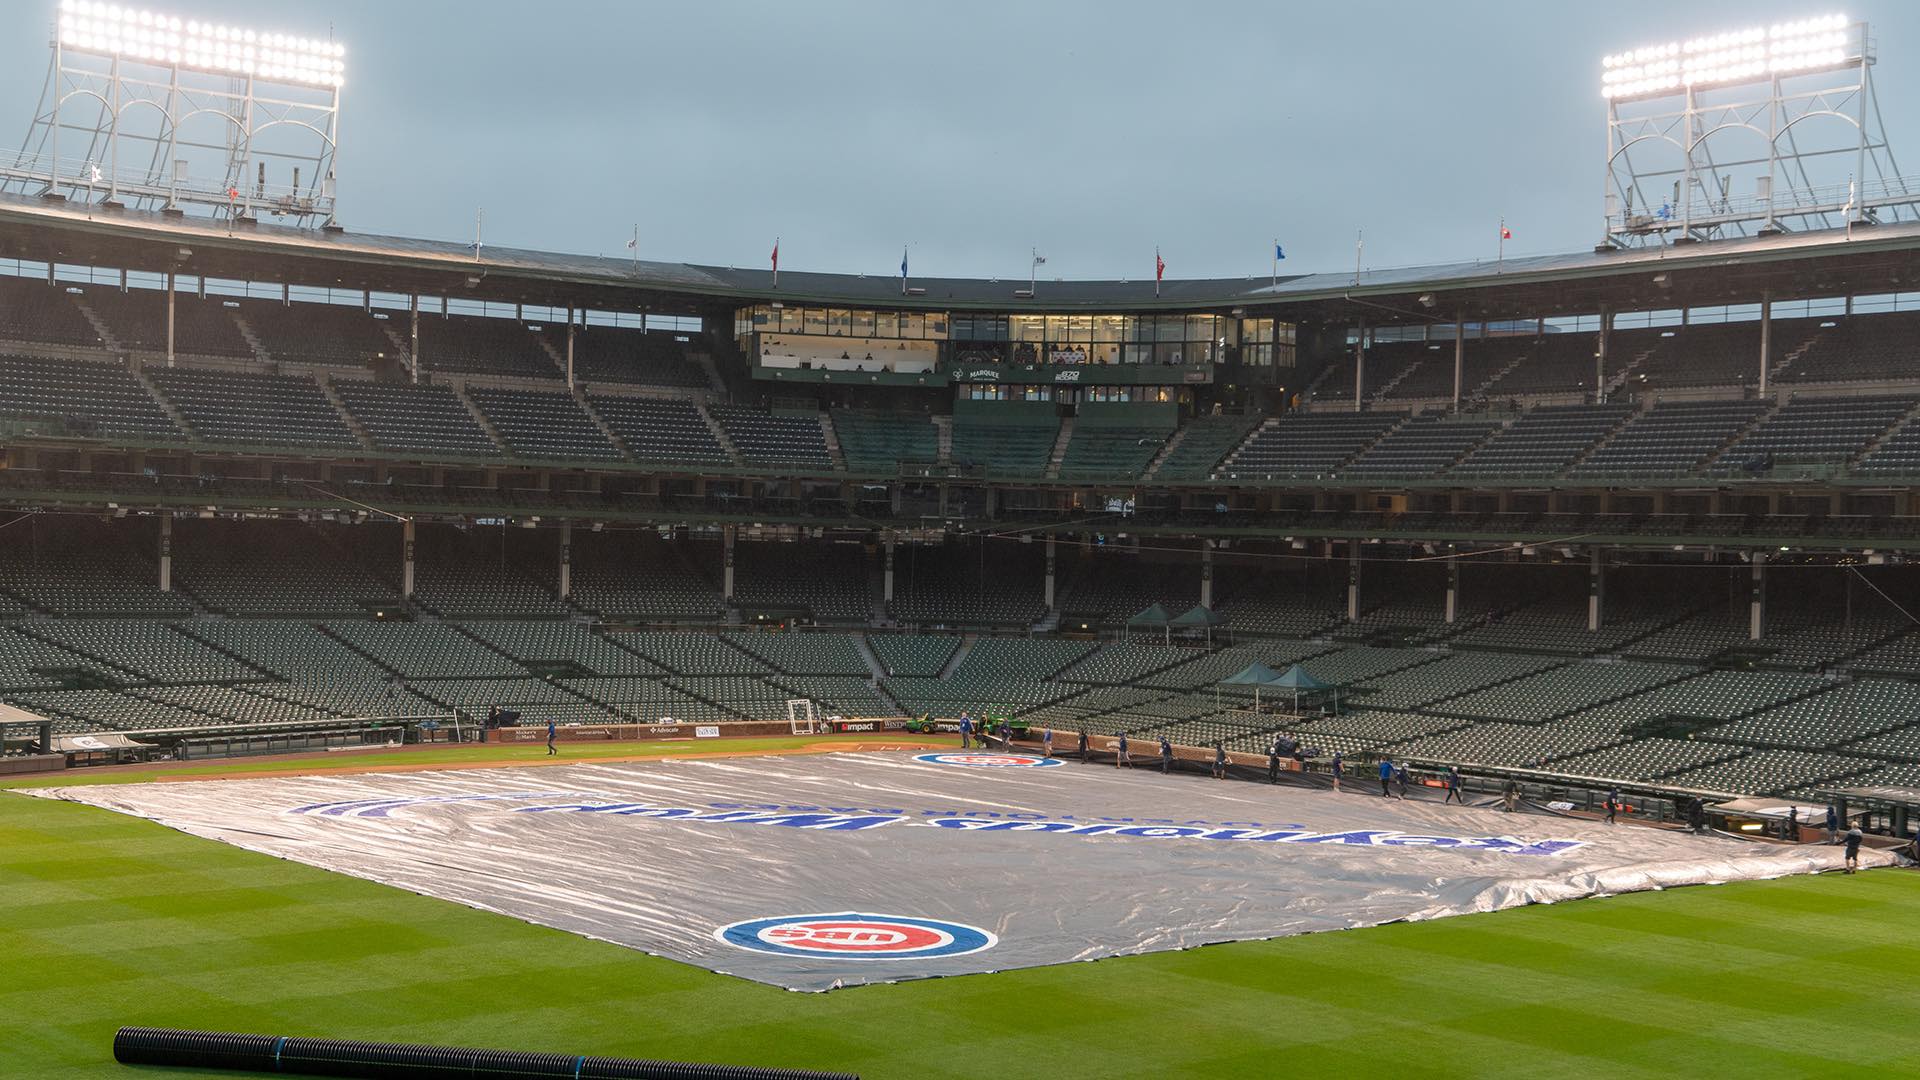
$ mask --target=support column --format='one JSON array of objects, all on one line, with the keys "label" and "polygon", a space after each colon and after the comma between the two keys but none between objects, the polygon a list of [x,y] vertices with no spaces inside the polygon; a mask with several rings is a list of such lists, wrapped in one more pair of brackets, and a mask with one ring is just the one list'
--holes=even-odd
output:
[{"label": "support column", "polygon": [[403,548],[402,591],[403,599],[410,604],[414,594],[415,570],[416,527],[413,519],[405,519],[403,523]]},{"label": "support column", "polygon": [[166,593],[171,591],[173,517],[169,514],[161,517],[159,521],[158,562],[159,566],[158,583],[159,591]]},{"label": "support column", "polygon": [[565,357],[566,369],[565,373],[567,386],[571,391],[575,385],[575,344],[576,330],[574,309],[569,305],[567,312],[566,350]]},{"label": "support column", "polygon": [[1363,322],[1359,326],[1354,348],[1355,364],[1354,399],[1354,412],[1362,412],[1363,398],[1366,326]]},{"label": "support column", "polygon": [[1749,636],[1750,640],[1758,640],[1764,635],[1765,593],[1765,553],[1756,551],[1751,554],[1751,570]]},{"label": "support column", "polygon": [[175,367],[176,345],[176,310],[175,306],[176,290],[176,274],[170,270],[166,276],[166,346],[165,359],[166,367],[171,368]]},{"label": "support column", "polygon": [[1590,556],[1588,580],[1588,609],[1587,628],[1590,633],[1598,632],[1602,625],[1603,617],[1604,577],[1605,573],[1601,549],[1597,548],[1590,549]]},{"label": "support column", "polygon": [[729,525],[723,528],[723,600],[730,605],[735,598],[735,546],[737,527]]},{"label": "support column", "polygon": [[1768,394],[1769,373],[1771,349],[1771,292],[1763,292],[1760,313],[1760,348],[1758,382],[1758,395],[1763,398]]},{"label": "support column", "polygon": [[1214,543],[1211,539],[1201,539],[1201,566],[1200,605],[1210,611],[1213,607]]},{"label": "support column", "polygon": [[1349,540],[1349,556],[1347,602],[1347,618],[1349,622],[1359,622],[1360,615],[1361,541],[1357,538]]},{"label": "support column", "polygon": [[1045,556],[1044,609],[1050,611],[1054,608],[1056,591],[1056,537],[1050,534],[1045,537],[1044,544]]},{"label": "support column", "polygon": [[894,536],[890,531],[886,536],[884,544],[883,600],[891,605],[895,594],[894,586],[895,572],[895,543]]},{"label": "support column", "polygon": [[572,525],[571,521],[562,521],[560,528],[560,535],[558,555],[558,597],[562,602],[570,598],[571,586],[571,557]]},{"label": "support column", "polygon": [[417,293],[409,296],[410,326],[409,363],[411,382],[418,384],[420,376],[422,366],[419,347],[419,299]]},{"label": "support column", "polygon": [[1610,336],[1613,319],[1612,313],[1603,307],[1600,313],[1600,325],[1597,338],[1595,378],[1596,382],[1593,398],[1596,403],[1603,403],[1605,399],[1605,388],[1607,377],[1607,363],[1610,344]]},{"label": "support column", "polygon": [[[1454,624],[1457,618],[1457,598],[1459,586],[1459,560],[1455,557],[1450,557],[1446,562],[1445,623]],[[1447,549],[1450,556],[1454,555],[1456,550],[1452,544]]]},{"label": "support column", "polygon": [[1456,316],[1455,328],[1452,406],[1454,412],[1459,412],[1462,394],[1464,355],[1464,322]]}]

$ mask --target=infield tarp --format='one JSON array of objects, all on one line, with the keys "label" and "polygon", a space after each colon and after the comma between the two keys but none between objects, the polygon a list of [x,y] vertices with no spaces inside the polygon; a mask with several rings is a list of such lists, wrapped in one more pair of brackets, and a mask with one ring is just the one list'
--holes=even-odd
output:
[{"label": "infield tarp", "polygon": [[[754,980],[800,990],[1023,967],[1467,913],[1657,887],[1783,876],[1840,866],[1839,847],[1770,845],[1366,795],[1069,764],[1035,767],[1016,755],[942,755],[950,764],[907,753],[836,754],[40,789],[30,793],[118,810],[208,838],[612,942]],[[1890,863],[1892,855],[1867,851],[1864,865]]]}]

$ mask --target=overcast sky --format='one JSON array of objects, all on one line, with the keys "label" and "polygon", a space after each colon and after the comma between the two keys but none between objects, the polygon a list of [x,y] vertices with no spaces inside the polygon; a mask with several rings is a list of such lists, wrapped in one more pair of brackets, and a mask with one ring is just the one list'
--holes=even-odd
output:
[{"label": "overcast sky", "polygon": [[[476,207],[486,207],[486,243],[622,256],[635,223],[645,258],[762,267],[777,235],[785,268],[893,275],[905,243],[915,275],[1025,276],[1030,245],[1047,255],[1049,277],[1148,277],[1158,244],[1172,277],[1269,273],[1272,238],[1285,244],[1291,273],[1351,268],[1356,230],[1364,227],[1369,267],[1493,258],[1501,216],[1514,232],[1508,255],[1586,249],[1599,236],[1605,133],[1599,59],[1604,52],[1834,10],[1871,21],[1881,60],[1875,76],[1893,145],[1920,165],[1920,3],[1883,0],[1819,7],[1791,3],[1557,2],[1167,2],[1036,0],[656,4],[629,2],[454,0],[202,0],[164,10],[308,36],[332,32],[348,47],[338,193],[349,230],[471,241]],[[53,0],[10,0],[0,38],[0,89],[22,133],[43,77]]]}]

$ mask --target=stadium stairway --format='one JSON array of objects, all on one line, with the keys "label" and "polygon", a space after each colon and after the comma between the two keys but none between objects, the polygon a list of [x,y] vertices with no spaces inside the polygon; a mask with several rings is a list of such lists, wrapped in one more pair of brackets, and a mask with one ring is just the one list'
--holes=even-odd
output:
[{"label": "stadium stairway", "polygon": [[1796,363],[1814,349],[1820,342],[1821,332],[1817,330],[1812,334],[1808,335],[1778,360],[1774,364],[1769,371],[1769,385],[1778,385],[1782,379],[1793,367]]},{"label": "stadium stairway", "polygon": [[818,414],[818,421],[829,458],[835,471],[842,472],[847,470],[846,459],[829,411],[823,410]]},{"label": "stadium stairway", "polygon": [[[1369,402],[1376,405],[1387,401],[1393,390],[1415,372],[1429,364],[1436,362],[1437,358],[1433,353],[1421,357],[1403,367],[1390,379],[1374,391],[1368,398]],[[1446,363],[1451,364],[1451,354],[1448,354]]]},{"label": "stadium stairway", "polygon": [[1182,423],[1156,453],[1142,472],[1142,479],[1152,480],[1156,476],[1161,466],[1166,460],[1185,440],[1192,424]]},{"label": "stadium stairway", "polygon": [[936,676],[942,680],[950,680],[955,671],[961,666],[970,654],[979,638],[978,634],[965,634],[961,636],[960,642]]},{"label": "stadium stairway", "polygon": [[[547,335],[541,334],[534,337],[542,352],[554,366],[555,372],[560,378],[564,379],[566,375],[566,358],[560,347]],[[576,389],[576,398],[581,396]]]},{"label": "stadium stairway", "polygon": [[274,359],[266,348],[256,332],[239,309],[230,309],[228,313],[242,338],[253,351],[256,361],[263,363],[272,363]]},{"label": "stadium stairway", "polygon": [[1475,386],[1461,386],[1461,398],[1465,400],[1496,394],[1499,382],[1527,361],[1525,353],[1515,356],[1485,380]]},{"label": "stadium stairway", "polygon": [[417,358],[413,356],[409,337],[403,336],[393,321],[390,319],[376,323],[379,329],[390,343],[393,357],[403,358],[404,366],[411,371],[418,371]]},{"label": "stadium stairway", "polygon": [[145,372],[137,368],[132,368],[130,373],[160,409],[189,440],[197,439],[197,434],[175,405],[163,395]]},{"label": "stadium stairway", "polygon": [[467,393],[463,385],[455,385],[452,389],[457,398],[479,427],[502,453],[510,453],[507,442],[486,414]]},{"label": "stadium stairway", "polygon": [[952,429],[953,419],[951,415],[944,414],[931,417],[937,433],[937,448],[936,464],[950,465],[952,461]]},{"label": "stadium stairway", "polygon": [[125,355],[126,348],[107,323],[83,297],[66,293],[67,298],[77,307],[99,338],[104,348],[116,356]]},{"label": "stadium stairway", "polygon": [[1603,398],[1608,401],[1613,401],[1617,393],[1627,384],[1633,373],[1655,355],[1658,350],[1658,345],[1651,345],[1637,353],[1617,371],[1609,375],[1604,386]]},{"label": "stadium stairway", "polygon": [[[634,460],[635,456],[628,446],[605,420],[592,406],[584,389],[577,382],[570,390],[571,397],[596,429],[625,459]],[[539,338],[542,344],[550,354],[553,346],[543,338]]]},{"label": "stadium stairway", "polygon": [[1906,411],[1892,426],[1878,434],[1863,447],[1860,452],[1848,459],[1847,466],[1852,469],[1913,423],[1916,416],[1920,416],[1920,401],[1916,401],[1914,406]]},{"label": "stadium stairway", "polygon": [[1061,420],[1055,440],[1050,452],[1044,475],[1048,479],[1058,479],[1065,456],[1072,437],[1074,426],[1074,417],[1068,416]]},{"label": "stadium stairway", "polygon": [[1760,411],[1728,439],[1724,441],[1703,459],[1692,471],[1699,472],[1707,472],[1728,452],[1741,444],[1755,431],[1768,421],[1780,408],[1779,403],[1773,403]]},{"label": "stadium stairway", "polygon": [[322,395],[340,416],[348,429],[365,449],[374,449],[377,445],[371,434],[362,423],[346,406],[328,377],[321,375],[315,379]]},{"label": "stadium stairway", "polygon": [[696,407],[698,414],[708,427],[717,443],[722,448],[731,464],[738,465],[743,463],[740,454],[723,426],[712,414],[704,403],[698,403]]}]

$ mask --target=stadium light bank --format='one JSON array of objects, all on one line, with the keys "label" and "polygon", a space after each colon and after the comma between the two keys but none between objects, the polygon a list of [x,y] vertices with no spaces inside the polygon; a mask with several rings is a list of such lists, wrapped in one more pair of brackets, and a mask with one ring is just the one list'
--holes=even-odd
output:
[{"label": "stadium light bank", "polygon": [[345,46],[337,42],[245,29],[92,0],[62,0],[58,22],[60,43],[65,48],[212,72],[252,76],[272,81],[336,88],[343,86]]},{"label": "stadium light bank", "polygon": [[1602,96],[1612,100],[1669,94],[1685,89],[1738,84],[1779,76],[1828,70],[1857,62],[1864,48],[1864,23],[1851,23],[1846,15],[1835,14],[1642,47],[1602,58]]}]

